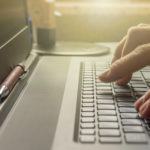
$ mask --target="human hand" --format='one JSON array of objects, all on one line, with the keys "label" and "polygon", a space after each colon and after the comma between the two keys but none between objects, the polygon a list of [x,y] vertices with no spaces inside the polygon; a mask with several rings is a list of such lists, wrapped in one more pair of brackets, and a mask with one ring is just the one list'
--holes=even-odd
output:
[{"label": "human hand", "polygon": [[116,49],[114,56],[112,60],[112,63],[109,69],[101,75],[99,77],[100,80],[104,82],[109,82],[116,81],[118,85],[123,85],[127,83],[128,83],[132,76],[132,73],[140,69],[145,66],[150,64],[150,25],[146,25],[140,24],[140,25],[133,27],[132,27],[128,30],[127,34],[119,43]]},{"label": "human hand", "polygon": [[144,95],[136,101],[134,105],[137,110],[143,118],[150,118],[150,90],[146,92],[145,95]]},{"label": "human hand", "polygon": [[[132,76],[132,73],[138,70],[147,65],[150,65],[150,25],[138,25],[140,26],[133,27],[129,29],[127,34],[119,43],[115,52],[114,56],[112,60],[112,63],[109,69],[101,75],[99,77],[100,80],[106,82],[110,82],[115,81],[120,85],[124,85],[129,82]],[[150,89],[145,95],[138,99],[135,103],[135,107],[142,117],[146,118],[150,118]]]}]

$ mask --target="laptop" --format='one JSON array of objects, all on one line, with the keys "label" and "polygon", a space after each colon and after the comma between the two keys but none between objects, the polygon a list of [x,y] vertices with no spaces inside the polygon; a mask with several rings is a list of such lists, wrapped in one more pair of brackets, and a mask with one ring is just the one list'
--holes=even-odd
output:
[{"label": "laptop", "polygon": [[119,86],[114,83],[103,83],[98,80],[98,75],[105,71],[109,66],[109,61],[106,61],[106,59],[102,59],[98,61],[91,61],[87,60],[76,61],[72,61],[69,71],[67,80],[59,118],[56,132],[52,149],[62,150],[69,149],[74,149],[72,150],[81,149],[95,150],[102,149],[119,149],[117,150],[143,149],[148,150],[150,147],[150,119],[142,119],[137,112],[133,105],[136,99],[143,95],[149,88],[150,84],[149,80],[150,72],[150,67],[148,66],[139,71],[134,73],[132,78],[129,84],[125,86]]},{"label": "laptop", "polygon": [[[42,91],[43,85],[37,81],[48,77],[46,75],[40,77],[39,72],[41,73],[46,68],[50,67],[52,64],[47,64],[47,60],[53,58],[50,56],[43,57],[41,62],[37,64],[40,58],[36,53],[32,52],[32,43],[31,32],[25,7],[24,1],[19,0],[11,1],[1,0],[1,5],[3,9],[0,10],[5,18],[1,17],[3,24],[0,24],[1,34],[1,52],[0,59],[1,63],[0,68],[1,69],[0,76],[1,82],[5,78],[12,68],[18,64],[23,62],[28,73],[25,80],[22,79],[15,87],[11,93],[1,105],[1,109],[0,120],[1,124],[0,137],[0,146],[3,150],[16,149],[39,149],[49,150],[97,150],[101,149],[106,150],[110,149],[121,150],[141,149],[148,150],[150,149],[150,120],[143,119],[139,116],[134,107],[133,104],[135,100],[146,92],[150,86],[150,67],[146,67],[134,74],[132,79],[127,86],[118,86],[113,83],[102,83],[97,79],[98,75],[108,68],[110,64],[109,62],[110,58],[108,57],[92,58],[82,58],[78,57],[72,58],[68,71],[67,79],[60,109],[59,114],[58,122],[55,122],[56,129],[54,130],[55,134],[52,140],[52,144],[47,145],[51,135],[49,134],[51,126],[47,127],[48,123],[48,116],[50,112],[49,108],[45,104],[49,102],[48,97],[46,97],[48,91]],[[49,119],[50,122],[54,122],[55,116],[55,108],[52,115]],[[53,64],[58,63],[60,58],[57,58],[57,61],[53,59]],[[46,81],[45,86],[46,86],[54,82]],[[44,99],[37,99],[44,95]],[[38,115],[33,114],[39,112]],[[38,140],[31,141],[36,138]],[[36,71],[32,72],[35,68]],[[42,67],[39,68],[40,64]],[[34,95],[35,93],[39,96]]]}]

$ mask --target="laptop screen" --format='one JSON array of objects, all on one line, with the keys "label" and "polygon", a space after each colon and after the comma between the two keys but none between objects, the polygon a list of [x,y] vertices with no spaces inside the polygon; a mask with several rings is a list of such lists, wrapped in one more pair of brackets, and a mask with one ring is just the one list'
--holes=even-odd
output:
[{"label": "laptop screen", "polygon": [[5,78],[13,67],[26,59],[30,52],[32,47],[32,42],[31,37],[30,28],[28,24],[28,18],[26,8],[26,0],[0,0],[0,82]]},{"label": "laptop screen", "polygon": [[26,23],[25,14],[24,0],[0,0],[0,46],[2,45],[11,38],[24,27],[25,27]]}]

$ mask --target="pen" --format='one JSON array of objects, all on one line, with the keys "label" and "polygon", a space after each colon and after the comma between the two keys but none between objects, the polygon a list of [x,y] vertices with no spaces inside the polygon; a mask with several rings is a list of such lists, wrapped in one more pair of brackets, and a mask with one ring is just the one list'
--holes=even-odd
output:
[{"label": "pen", "polygon": [[19,79],[24,73],[25,71],[23,70],[25,70],[24,66],[20,65],[17,65],[10,73],[2,83],[0,86],[0,101],[9,95],[15,85]]}]

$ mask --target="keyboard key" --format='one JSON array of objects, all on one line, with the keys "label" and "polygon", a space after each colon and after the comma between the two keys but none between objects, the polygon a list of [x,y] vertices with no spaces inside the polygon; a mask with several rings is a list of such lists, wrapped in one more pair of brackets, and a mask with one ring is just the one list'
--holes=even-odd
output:
[{"label": "keyboard key", "polygon": [[100,104],[102,105],[98,105],[98,110],[115,110],[115,105],[110,105]]},{"label": "keyboard key", "polygon": [[84,73],[92,73],[93,72],[91,67],[89,71],[88,68],[89,70],[89,66],[87,69],[87,67],[83,67],[85,68]]},{"label": "keyboard key", "polygon": [[113,85],[115,89],[130,89],[130,86],[128,85],[120,86],[114,83],[114,85]]},{"label": "keyboard key", "polygon": [[141,126],[142,124],[140,120],[138,119],[123,119],[121,120],[123,125],[137,125]]},{"label": "keyboard key", "polygon": [[82,103],[94,103],[94,99],[82,99]]},{"label": "keyboard key", "polygon": [[86,79],[88,78],[93,79],[93,74],[92,73],[90,74],[85,74],[87,73],[83,74],[83,78]]},{"label": "keyboard key", "polygon": [[109,99],[113,100],[113,95],[97,95],[96,98],[99,99]]},{"label": "keyboard key", "polygon": [[143,133],[126,133],[125,136],[126,142],[131,143],[147,143],[147,139],[145,134]]},{"label": "keyboard key", "polygon": [[92,85],[87,84],[83,85],[83,88],[94,88],[94,86]]},{"label": "keyboard key", "polygon": [[86,84],[88,84],[93,85],[93,81],[83,81],[84,86]]},{"label": "keyboard key", "polygon": [[98,115],[102,115],[111,116],[115,116],[116,115],[116,111],[114,110],[98,110]]},{"label": "keyboard key", "polygon": [[147,88],[147,85],[143,84],[132,84],[132,87],[135,88]]},{"label": "keyboard key", "polygon": [[114,100],[110,100],[102,99],[101,100],[97,100],[97,104],[114,104]]},{"label": "keyboard key", "polygon": [[130,93],[115,93],[115,96],[118,97],[132,97],[132,94]]},{"label": "keyboard key", "polygon": [[117,103],[119,107],[134,107],[134,103],[132,102],[119,102]]},{"label": "keyboard key", "polygon": [[94,97],[94,95],[82,95],[82,98],[85,99],[93,99]]},{"label": "keyboard key", "polygon": [[113,94],[112,91],[106,90],[107,91],[102,90],[104,91],[101,90],[100,92],[100,90],[95,93],[98,95],[112,95]]},{"label": "keyboard key", "polygon": [[88,81],[93,82],[93,78],[91,77],[84,77],[83,82],[84,82]]},{"label": "keyboard key", "polygon": [[93,69],[91,68],[84,68],[83,71],[83,75],[93,75]]},{"label": "keyboard key", "polygon": [[[142,68],[142,71],[144,71],[147,72],[149,76],[149,73],[148,73],[150,71],[150,66],[146,66],[146,67]],[[148,71],[148,72],[147,71]]]},{"label": "keyboard key", "polygon": [[136,99],[139,99],[141,96],[142,95],[135,95]]},{"label": "keyboard key", "polygon": [[107,92],[112,92],[112,88],[110,87],[96,87],[96,91],[99,92],[104,92],[102,91]]},{"label": "keyboard key", "polygon": [[121,141],[121,137],[100,137],[99,140],[100,143],[121,143],[122,139]]},{"label": "keyboard key", "polygon": [[131,107],[132,108],[126,107],[119,107],[120,114],[121,113],[136,113],[137,112],[136,109]]},{"label": "keyboard key", "polygon": [[124,133],[125,132],[133,132],[137,133],[140,132],[138,133],[144,132],[144,130],[142,126],[123,126]]},{"label": "keyboard key", "polygon": [[117,102],[135,102],[136,99],[134,99],[131,97],[117,97],[116,101],[117,99]]},{"label": "keyboard key", "polygon": [[92,74],[93,76],[93,69],[91,68],[84,68],[83,71],[83,75],[85,75]]},{"label": "keyboard key", "polygon": [[131,80],[130,83],[133,84],[146,84],[141,80]]},{"label": "keyboard key", "polygon": [[108,83],[99,82],[97,83],[96,84],[97,87],[102,86],[106,86],[110,87],[111,85],[112,84]]},{"label": "keyboard key", "polygon": [[118,118],[117,120],[117,116],[99,116],[98,119],[99,122],[117,122]]},{"label": "keyboard key", "polygon": [[120,115],[122,119],[135,119],[139,118],[139,117],[138,113],[121,113]]},{"label": "keyboard key", "polygon": [[85,107],[80,110],[83,112],[94,112],[94,108],[92,107]]},{"label": "keyboard key", "polygon": [[95,143],[95,139],[96,141],[95,136],[91,135],[83,135],[81,136],[80,137],[80,142],[83,143]]},{"label": "keyboard key", "polygon": [[82,119],[81,117],[81,122],[84,123],[94,123],[95,121],[96,120],[92,117],[83,117]]},{"label": "keyboard key", "polygon": [[100,75],[98,74],[101,73],[102,73],[107,70],[107,67],[100,66],[96,66],[96,74]]},{"label": "keyboard key", "polygon": [[83,91],[82,94],[85,95],[92,95],[93,96],[94,95],[94,91]]},{"label": "keyboard key", "polygon": [[81,125],[80,125],[82,129],[94,129],[95,128],[95,124],[93,123],[81,123]]},{"label": "keyboard key", "polygon": [[103,137],[104,136],[112,137],[116,137],[120,136],[120,131],[117,129],[100,129],[99,132],[99,136]]},{"label": "keyboard key", "polygon": [[143,81],[142,77],[135,77],[135,75],[131,80],[131,84],[134,80],[134,82],[143,82]]},{"label": "keyboard key", "polygon": [[118,93],[130,93],[132,91],[129,89],[122,89],[124,88],[119,89],[121,88],[117,89],[119,88],[115,89],[115,92]]},{"label": "keyboard key", "polygon": [[132,74],[132,79],[130,80],[134,80],[132,81],[137,80],[143,80],[141,73],[139,71],[139,75],[136,75]]},{"label": "keyboard key", "polygon": [[144,95],[146,93],[144,92],[134,92],[134,95],[140,97]]},{"label": "keyboard key", "polygon": [[88,88],[83,88],[83,91],[94,91],[94,88],[90,87],[86,87]]},{"label": "keyboard key", "polygon": [[81,129],[80,132],[81,135],[95,135],[95,130],[93,129]]},{"label": "keyboard key", "polygon": [[104,87],[96,87],[97,90],[112,90],[112,89],[109,85],[108,87],[106,86]]},{"label": "keyboard key", "polygon": [[145,92],[149,89],[147,88],[133,88],[134,91],[141,92]]},{"label": "keyboard key", "polygon": [[141,74],[140,72],[140,76],[135,76],[133,73],[132,78],[131,80],[134,81],[138,80],[142,80],[141,75]]},{"label": "keyboard key", "polygon": [[85,72],[84,74],[83,72],[83,77],[92,77],[93,76],[93,72]]},{"label": "keyboard key", "polygon": [[145,79],[150,79],[150,73],[148,72],[143,71],[142,73]]},{"label": "keyboard key", "polygon": [[94,117],[95,116],[94,112],[82,112],[81,115],[83,117]]},{"label": "keyboard key", "polygon": [[84,103],[83,102],[82,107],[94,107],[94,104],[92,103]]},{"label": "keyboard key", "polygon": [[100,129],[118,129],[119,127],[118,123],[116,122],[100,122],[98,126]]}]

